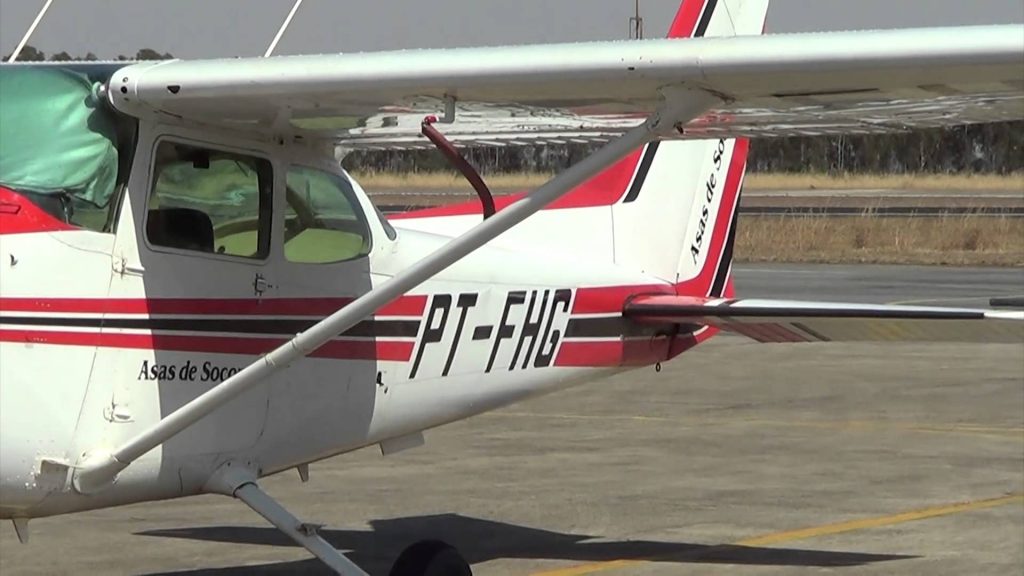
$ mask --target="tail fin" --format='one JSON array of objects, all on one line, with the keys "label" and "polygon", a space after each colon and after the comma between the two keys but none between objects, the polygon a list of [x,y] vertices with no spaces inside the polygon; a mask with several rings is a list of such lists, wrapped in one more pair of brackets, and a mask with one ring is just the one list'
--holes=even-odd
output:
[{"label": "tail fin", "polygon": [[[502,236],[510,245],[547,251],[557,250],[606,261],[675,283],[679,294],[697,296],[731,296],[730,273],[736,214],[747,159],[747,140],[666,141],[652,143],[626,156],[563,196],[542,212]],[[753,35],[762,33],[769,0],[684,0],[670,28],[669,37]],[[403,214],[403,226],[452,234],[479,221],[479,203],[474,202]],[[498,198],[499,209],[516,197]]]},{"label": "tail fin", "polygon": [[[628,192],[622,201],[613,207],[615,263],[643,270],[647,273],[677,283],[677,292],[689,295],[722,296],[731,290],[729,280],[738,203],[746,166],[748,140],[722,140],[702,141],[668,141],[649,144],[644,150]],[[684,0],[669,30],[669,37],[755,35],[763,32],[768,0]]]},{"label": "tail fin", "polygon": [[668,34],[668,38],[713,37],[747,35],[760,35],[763,31],[769,0],[683,0],[671,25]]}]

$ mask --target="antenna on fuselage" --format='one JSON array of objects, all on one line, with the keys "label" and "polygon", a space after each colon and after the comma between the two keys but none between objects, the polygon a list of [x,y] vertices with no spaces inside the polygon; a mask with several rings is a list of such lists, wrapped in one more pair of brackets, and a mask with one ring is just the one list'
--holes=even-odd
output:
[{"label": "antenna on fuselage", "polygon": [[643,18],[640,14],[639,0],[635,0],[635,15],[629,18],[629,35],[630,39],[644,39]]},{"label": "antenna on fuselage", "polygon": [[277,33],[264,54],[263,57],[269,57],[273,52],[292,20],[303,0],[296,0],[292,8],[286,17]]},{"label": "antenna on fuselage", "polygon": [[13,52],[8,59],[8,63],[14,62],[27,43],[32,34],[49,8],[53,1],[54,0],[47,0]]}]

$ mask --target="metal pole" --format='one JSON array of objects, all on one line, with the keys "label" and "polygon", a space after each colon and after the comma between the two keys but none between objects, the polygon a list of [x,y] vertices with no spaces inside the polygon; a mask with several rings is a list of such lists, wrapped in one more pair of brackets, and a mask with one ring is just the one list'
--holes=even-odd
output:
[{"label": "metal pole", "polygon": [[30,37],[51,5],[54,0],[47,0],[17,46],[9,58],[7,63],[14,62],[27,43]]},{"label": "metal pole", "polygon": [[274,38],[263,55],[263,57],[269,57],[273,52],[296,13],[303,0],[296,0],[292,8],[286,17]]},{"label": "metal pole", "polygon": [[73,485],[80,493],[90,493],[105,487],[116,475],[133,461],[291,363],[309,354],[335,337],[376,312],[380,308],[427,280],[551,203],[605,168],[679,123],[689,121],[711,107],[718,100],[705,92],[687,91],[684,97],[674,92],[666,107],[649,117],[643,124],[628,131],[580,162],[561,173],[524,198],[502,210],[390,279],[326,318],[208,391],[195,398],[109,454],[100,454],[87,460],[74,472]]}]

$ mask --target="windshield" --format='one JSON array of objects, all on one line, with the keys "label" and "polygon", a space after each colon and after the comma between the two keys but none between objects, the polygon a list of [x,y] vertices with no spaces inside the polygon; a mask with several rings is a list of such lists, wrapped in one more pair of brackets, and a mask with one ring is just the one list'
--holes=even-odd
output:
[{"label": "windshield", "polygon": [[319,264],[343,261],[365,256],[370,251],[371,239],[368,227],[351,185],[345,178],[337,174],[295,164],[289,170],[286,177],[285,256],[289,262]]},{"label": "windshield", "polygon": [[64,66],[42,65],[6,65],[0,68],[0,185],[23,195],[56,217],[68,223],[97,230],[106,230],[109,225],[109,212],[118,182],[121,140],[131,140],[123,135],[126,122],[104,102],[98,90],[118,67],[109,65]]}]

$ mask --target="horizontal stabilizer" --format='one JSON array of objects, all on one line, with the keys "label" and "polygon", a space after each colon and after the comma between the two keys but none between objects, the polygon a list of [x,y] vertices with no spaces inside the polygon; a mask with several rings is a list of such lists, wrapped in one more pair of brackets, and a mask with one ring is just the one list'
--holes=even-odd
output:
[{"label": "horizontal stabilizer", "polygon": [[750,299],[710,299],[680,296],[640,296],[630,301],[623,310],[626,317],[641,323],[676,323],[694,330],[709,326],[744,335],[760,342],[885,341],[921,342],[989,342],[1024,343],[1024,312],[998,311],[951,308]]}]

